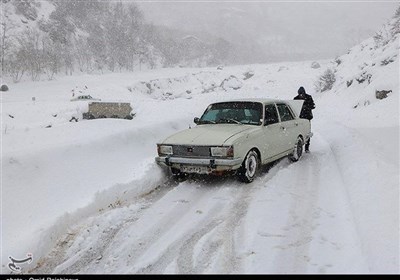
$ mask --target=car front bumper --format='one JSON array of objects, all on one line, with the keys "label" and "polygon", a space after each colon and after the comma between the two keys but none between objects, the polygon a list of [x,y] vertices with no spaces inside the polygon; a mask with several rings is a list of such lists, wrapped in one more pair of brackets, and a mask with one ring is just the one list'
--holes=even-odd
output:
[{"label": "car front bumper", "polygon": [[181,157],[165,156],[162,156],[154,158],[158,164],[178,169],[184,172],[204,174],[208,174],[219,171],[226,171],[238,169],[241,166],[243,159],[239,158],[228,159],[224,159],[212,158],[213,159],[205,158],[189,158]]}]

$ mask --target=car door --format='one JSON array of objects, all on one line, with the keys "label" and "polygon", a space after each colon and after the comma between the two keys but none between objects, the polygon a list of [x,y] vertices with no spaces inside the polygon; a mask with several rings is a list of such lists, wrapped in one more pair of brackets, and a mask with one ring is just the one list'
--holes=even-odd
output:
[{"label": "car door", "polygon": [[280,119],[280,128],[283,132],[283,136],[281,144],[284,151],[288,151],[293,149],[297,136],[298,124],[293,113],[287,104],[282,103],[278,103],[277,106],[278,112]]},{"label": "car door", "polygon": [[279,157],[279,155],[283,153],[285,148],[280,142],[284,139],[284,131],[281,127],[280,120],[278,114],[276,105],[274,103],[266,104],[264,110],[264,116],[263,139],[262,151],[263,157],[263,164],[270,160]]}]

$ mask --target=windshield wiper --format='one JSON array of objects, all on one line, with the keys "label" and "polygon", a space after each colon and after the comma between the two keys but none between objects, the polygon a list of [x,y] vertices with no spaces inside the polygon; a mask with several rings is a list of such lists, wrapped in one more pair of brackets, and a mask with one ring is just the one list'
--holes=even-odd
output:
[{"label": "windshield wiper", "polygon": [[220,119],[219,121],[225,122],[228,123],[232,123],[233,122],[237,124],[244,124],[234,119],[230,118],[228,119]]},{"label": "windshield wiper", "polygon": [[202,120],[198,123],[203,124],[216,124],[216,122],[211,120]]}]

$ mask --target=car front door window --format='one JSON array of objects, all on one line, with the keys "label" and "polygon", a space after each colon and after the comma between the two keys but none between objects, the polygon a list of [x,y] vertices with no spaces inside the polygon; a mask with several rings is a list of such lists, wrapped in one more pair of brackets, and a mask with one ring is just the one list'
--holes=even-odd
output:
[{"label": "car front door window", "polygon": [[279,122],[278,116],[275,105],[274,104],[270,104],[265,106],[265,125],[267,125],[277,123]]}]

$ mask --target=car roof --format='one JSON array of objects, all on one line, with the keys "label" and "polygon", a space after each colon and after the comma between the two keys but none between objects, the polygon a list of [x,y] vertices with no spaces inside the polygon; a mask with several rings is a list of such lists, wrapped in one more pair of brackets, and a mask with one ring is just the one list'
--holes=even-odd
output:
[{"label": "car roof", "polygon": [[268,98],[248,98],[244,99],[237,99],[222,101],[212,103],[214,104],[230,102],[254,102],[266,104],[268,103],[285,102],[285,100],[276,99]]}]

